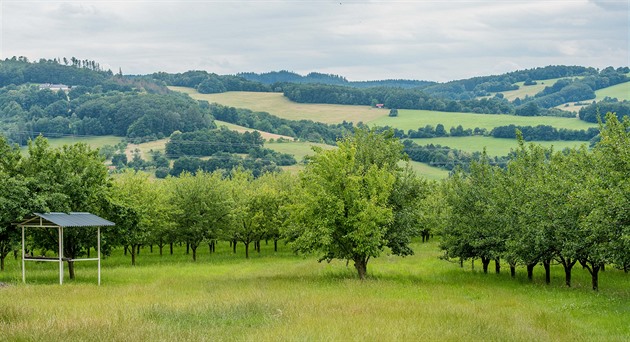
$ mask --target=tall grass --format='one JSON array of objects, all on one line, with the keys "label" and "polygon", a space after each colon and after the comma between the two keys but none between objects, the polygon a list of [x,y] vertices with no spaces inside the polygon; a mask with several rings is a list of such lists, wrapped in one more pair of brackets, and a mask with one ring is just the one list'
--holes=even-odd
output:
[{"label": "tall grass", "polygon": [[528,282],[522,269],[515,280],[507,274],[484,274],[467,263],[461,269],[457,263],[440,260],[436,243],[414,244],[415,256],[403,258],[385,255],[370,262],[368,280],[357,280],[354,269],[343,262],[317,263],[314,256],[295,256],[281,243],[279,253],[274,253],[271,245],[262,244],[262,252],[245,261],[241,247],[234,256],[226,243],[221,243],[215,255],[203,249],[196,263],[178,247],[173,255],[158,256],[156,248],[151,254],[146,247],[141,253],[136,267],[129,266],[130,260],[117,251],[103,263],[103,286],[96,286],[95,265],[77,264],[77,279],[60,286],[56,284],[55,266],[34,263],[28,266],[27,285],[20,284],[19,263],[10,259],[7,272],[0,273],[0,280],[11,285],[0,289],[0,340],[106,340],[110,341],[149,340],[359,340],[364,341],[389,340],[508,340],[517,341],[550,340],[567,341],[580,340],[623,341],[630,335],[630,277],[622,272],[608,268],[602,275],[600,293],[590,290],[590,279],[586,271],[576,268],[573,288],[564,288],[561,267],[555,266],[551,285],[545,285],[543,271],[537,268],[534,282]]}]

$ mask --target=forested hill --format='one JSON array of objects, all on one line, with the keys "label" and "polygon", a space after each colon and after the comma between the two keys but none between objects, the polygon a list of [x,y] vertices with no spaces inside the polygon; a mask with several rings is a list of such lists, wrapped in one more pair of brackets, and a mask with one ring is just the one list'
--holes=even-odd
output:
[{"label": "forested hill", "polygon": [[142,141],[155,139],[170,135],[177,130],[185,132],[214,127],[208,104],[200,103],[183,94],[169,91],[164,84],[145,77],[126,78],[121,73],[115,74],[102,70],[97,62],[74,59],[29,61],[24,58],[12,58],[0,62],[0,133],[13,142],[22,144],[40,134],[50,137],[64,135],[114,135]]},{"label": "forested hill", "polygon": [[413,88],[424,88],[438,83],[437,82],[417,80],[391,79],[385,80],[363,81],[349,81],[343,76],[312,72],[304,76],[289,71],[283,70],[264,73],[240,73],[236,75],[245,79],[269,85],[277,83],[296,83],[300,84],[315,83],[331,85],[339,85],[359,88],[380,87]]},{"label": "forested hill", "polygon": [[[603,88],[630,81],[628,67],[598,69],[579,66],[566,66],[558,65],[522,70],[499,75],[483,76],[443,83],[435,83],[424,81],[390,80],[366,82],[349,82],[343,76],[314,73],[303,76],[287,71],[272,72],[263,74],[243,73],[236,75],[219,75],[202,71],[191,71],[176,74],[156,73],[149,76],[168,85],[192,87],[201,93],[219,93],[231,91],[281,92],[290,100],[299,103],[319,103],[353,105],[372,105],[383,104],[388,109],[415,109],[452,112],[466,112],[490,114],[510,114],[524,116],[557,116],[574,117],[575,113],[561,110],[555,107],[571,102],[590,101],[596,98],[595,91]],[[554,80],[536,93],[529,94],[509,100],[501,93],[535,85],[542,80]],[[594,120],[592,114],[579,116],[588,121]],[[630,107],[630,103],[623,101],[618,105],[624,108]],[[592,106],[589,110],[599,110],[599,104]]]}]

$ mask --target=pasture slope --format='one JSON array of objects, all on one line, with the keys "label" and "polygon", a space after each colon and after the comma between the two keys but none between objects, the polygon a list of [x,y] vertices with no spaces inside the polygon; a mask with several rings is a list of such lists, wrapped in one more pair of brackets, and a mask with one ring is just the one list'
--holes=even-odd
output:
[{"label": "pasture slope", "polygon": [[627,273],[608,268],[601,276],[600,293],[591,291],[588,272],[579,268],[574,271],[574,288],[565,288],[561,266],[552,266],[552,284],[545,286],[543,267],[536,267],[533,282],[527,281],[525,269],[518,268],[516,279],[510,278],[509,272],[482,274],[479,265],[473,271],[469,262],[461,269],[458,263],[441,260],[436,241],[425,244],[413,243],[415,255],[403,258],[385,255],[370,262],[367,280],[357,280],[354,268],[341,261],[318,263],[315,256],[303,257],[294,255],[283,243],[275,254],[272,244],[262,246],[262,252],[245,261],[242,244],[234,255],[226,242],[221,242],[215,255],[202,250],[196,263],[185,252],[185,247],[177,247],[174,255],[159,256],[156,247],[152,254],[146,246],[137,258],[137,266],[130,267],[130,259],[117,249],[103,263],[102,287],[96,285],[96,264],[89,262],[76,264],[78,279],[57,285],[57,265],[50,263],[28,263],[27,268],[27,285],[21,285],[20,262],[9,258],[6,272],[0,272],[0,281],[9,284],[0,289],[0,341],[79,341],[88,340],[111,341],[185,340],[206,341],[473,341],[624,341],[630,336],[630,293]]},{"label": "pasture slope", "polygon": [[[518,144],[515,139],[506,139],[478,136],[468,136],[466,137],[440,137],[434,138],[412,139],[416,143],[423,146],[428,144],[439,145],[462,150],[470,153],[483,150],[485,147],[488,156],[507,156],[512,150],[516,150]],[[588,144],[588,142],[582,141],[538,141],[537,144],[547,147],[553,147],[557,152],[565,148],[578,147],[584,144]]]},{"label": "pasture slope", "polygon": [[215,102],[227,106],[238,108],[245,108],[254,111],[268,112],[269,113],[285,119],[296,120],[308,119],[313,121],[327,123],[340,123],[344,121],[356,123],[360,121],[367,122],[379,117],[388,115],[389,110],[372,108],[369,106],[355,106],[324,104],[302,104],[291,101],[284,97],[282,93],[246,92],[230,92],[215,94],[201,94],[192,88],[178,87],[169,87],[171,90],[183,92],[197,100],[204,100],[211,103]]},{"label": "pasture slope", "polygon": [[[598,126],[573,118],[543,117],[524,117],[509,115],[496,115],[418,110],[399,110],[399,117],[388,117],[388,109],[376,109],[365,106],[358,106],[319,104],[300,104],[288,100],[280,93],[248,92],[230,92],[218,94],[201,94],[192,88],[178,87],[168,87],[172,90],[183,92],[198,100],[204,100],[238,108],[244,108],[256,111],[264,111],[282,118],[294,120],[306,119],[328,123],[339,123],[345,120],[354,123],[361,121],[372,126],[389,126],[406,131],[430,125],[434,127],[441,123],[447,129],[461,125],[466,129],[483,128],[490,130],[495,127],[512,124],[525,126],[548,125],[558,128],[575,129],[585,129]],[[478,137],[448,137],[436,139],[416,139],[419,144],[438,144],[470,152],[479,151],[486,147],[489,154],[495,156],[507,155],[511,148],[516,148],[516,141],[477,136]],[[421,174],[431,179],[440,179],[447,176],[449,172],[421,163],[411,162],[412,167]],[[283,152],[291,149],[296,150],[298,160],[311,151],[309,145],[288,145],[268,144],[268,147]],[[546,146],[552,145],[559,149],[581,145],[585,142],[574,142],[557,141],[553,142],[536,142]],[[535,94],[546,86],[555,83],[556,79],[539,81],[538,85],[521,87]],[[248,130],[224,123],[218,123],[237,130]]]}]

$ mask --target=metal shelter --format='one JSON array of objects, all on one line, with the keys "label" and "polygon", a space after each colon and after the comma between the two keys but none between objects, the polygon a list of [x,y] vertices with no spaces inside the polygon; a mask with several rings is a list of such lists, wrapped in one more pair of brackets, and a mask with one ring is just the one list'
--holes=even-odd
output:
[{"label": "metal shelter", "polygon": [[[104,226],[114,226],[114,223],[93,214],[84,212],[71,212],[69,213],[55,212],[49,213],[34,213],[32,217],[16,225],[22,229],[22,279],[25,283],[25,261],[38,261],[59,262],[59,283],[63,285],[64,272],[63,261],[98,261],[98,286],[101,282],[101,263],[100,228]],[[63,230],[67,227],[97,227],[97,258],[85,258],[72,259],[63,257]],[[56,228],[58,231],[58,258],[52,258],[29,256],[25,256],[25,228]]]}]

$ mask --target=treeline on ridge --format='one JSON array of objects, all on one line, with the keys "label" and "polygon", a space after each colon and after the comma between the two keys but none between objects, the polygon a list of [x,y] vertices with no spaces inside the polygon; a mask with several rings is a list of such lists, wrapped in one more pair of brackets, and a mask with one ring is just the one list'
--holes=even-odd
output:
[{"label": "treeline on ridge", "polygon": [[[113,135],[130,138],[137,142],[162,138],[177,130],[184,132],[214,127],[213,119],[208,110],[207,102],[205,106],[185,95],[169,91],[166,87],[147,78],[138,77],[131,79],[125,78],[120,74],[115,75],[108,71],[102,71],[95,61],[83,61],[73,58],[69,60],[43,60],[33,63],[24,58],[12,58],[0,62],[0,122],[4,134],[12,141],[23,145],[40,134],[47,136],[78,135]],[[51,90],[47,84],[70,87],[66,90]],[[43,86],[31,83],[41,83]]]}]

